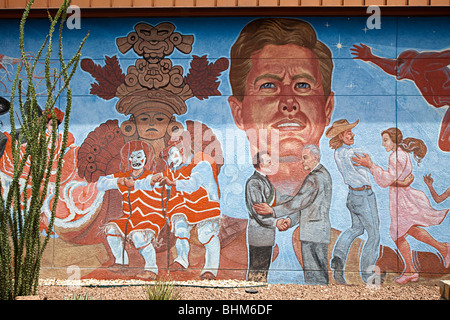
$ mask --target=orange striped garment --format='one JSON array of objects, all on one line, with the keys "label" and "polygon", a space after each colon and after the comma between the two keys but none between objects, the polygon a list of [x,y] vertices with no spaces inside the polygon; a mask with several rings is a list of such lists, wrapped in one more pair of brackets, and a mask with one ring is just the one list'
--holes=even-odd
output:
[{"label": "orange striped garment", "polygon": [[[171,191],[171,195],[167,205],[167,213],[171,222],[174,215],[184,215],[189,224],[195,224],[208,219],[216,218],[220,216],[220,205],[219,201],[210,200],[207,190],[202,186],[198,190],[191,193],[176,190],[176,187],[172,187]],[[189,179],[193,169],[200,161],[208,161],[211,165],[216,183],[218,182],[217,177],[217,166],[213,158],[203,153],[200,152],[195,154],[190,164],[177,170],[170,170],[165,174],[171,181],[180,180],[185,180]]]},{"label": "orange striped garment", "polygon": [[[118,186],[123,198],[123,211],[124,215],[120,218],[109,222],[108,224],[115,224],[120,230],[123,235],[128,235],[134,231],[150,230],[154,232],[155,238],[158,236],[160,231],[165,224],[164,215],[162,209],[162,205],[161,194],[162,188],[154,188],[152,191],[136,189],[134,187],[130,188],[119,184]],[[126,177],[130,177],[132,171],[127,171],[129,172],[113,174],[115,178]],[[155,172],[145,170],[138,180],[144,179]],[[132,213],[130,218],[130,202],[131,204],[131,211]],[[128,201],[128,195],[130,201]]]}]

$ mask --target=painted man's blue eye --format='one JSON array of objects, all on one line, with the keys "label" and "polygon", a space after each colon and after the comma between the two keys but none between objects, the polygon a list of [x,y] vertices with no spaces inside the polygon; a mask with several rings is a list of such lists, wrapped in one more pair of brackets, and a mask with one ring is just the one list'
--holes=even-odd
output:
[{"label": "painted man's blue eye", "polygon": [[265,83],[260,86],[261,89],[272,89],[276,88],[275,84],[268,82],[269,83]]},{"label": "painted man's blue eye", "polygon": [[298,83],[294,86],[298,89],[308,89],[312,87],[308,84],[309,83],[304,82],[300,82]]}]

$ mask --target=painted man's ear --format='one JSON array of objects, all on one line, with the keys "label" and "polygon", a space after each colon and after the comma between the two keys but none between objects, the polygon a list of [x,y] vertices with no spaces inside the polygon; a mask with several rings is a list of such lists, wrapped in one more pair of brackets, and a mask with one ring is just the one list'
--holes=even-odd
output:
[{"label": "painted man's ear", "polygon": [[244,123],[242,115],[242,102],[237,99],[236,97],[232,96],[231,95],[228,99],[233,118],[237,127],[242,130],[244,130]]}]

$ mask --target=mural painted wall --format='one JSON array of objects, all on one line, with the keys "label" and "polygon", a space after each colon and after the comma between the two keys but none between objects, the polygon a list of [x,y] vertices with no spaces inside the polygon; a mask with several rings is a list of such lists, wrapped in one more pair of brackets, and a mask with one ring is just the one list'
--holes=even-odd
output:
[{"label": "mural painted wall", "polygon": [[[72,51],[89,29],[90,36],[82,52],[84,57],[72,82],[73,99],[69,147],[58,152],[65,154],[63,179],[54,230],[47,230],[49,209],[55,192],[51,188],[42,210],[41,233],[53,233],[43,263],[42,276],[68,278],[67,267],[79,266],[83,278],[154,279],[168,274],[175,279],[244,279],[282,283],[365,283],[377,280],[402,283],[450,277],[449,162],[450,59],[448,18],[382,17],[382,29],[366,29],[366,17],[304,17],[300,18],[166,18],[82,19],[81,30],[66,30],[64,41],[65,52]],[[18,57],[18,20],[2,20],[1,25],[0,95],[8,100],[16,66],[22,63]],[[4,152],[0,160],[1,178],[5,185],[12,175],[9,115],[2,115],[1,119]],[[25,47],[32,59],[47,29],[45,19],[28,21]],[[57,108],[60,121],[65,117],[65,97],[61,97]],[[38,63],[34,81],[39,84],[44,66]]]}]

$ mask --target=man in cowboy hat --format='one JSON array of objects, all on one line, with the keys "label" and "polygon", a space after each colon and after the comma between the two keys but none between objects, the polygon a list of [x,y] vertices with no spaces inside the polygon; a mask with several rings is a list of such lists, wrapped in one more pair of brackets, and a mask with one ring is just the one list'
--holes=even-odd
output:
[{"label": "man in cowboy hat", "polygon": [[330,139],[330,147],[335,150],[335,158],[336,164],[344,179],[344,183],[348,185],[349,190],[347,200],[347,207],[351,213],[352,226],[340,234],[335,244],[331,266],[333,270],[333,277],[339,283],[345,284],[344,271],[345,262],[350,248],[355,239],[366,231],[367,233],[367,239],[362,250],[360,258],[360,272],[362,280],[366,283],[372,274],[373,268],[378,258],[379,252],[380,237],[379,230],[379,219],[376,200],[369,178],[369,171],[359,166],[355,166],[352,158],[356,156],[356,153],[363,154],[363,150],[353,147],[355,134],[351,130],[357,125],[360,120],[356,120],[354,123],[350,123],[345,119],[334,121],[331,127],[326,130],[326,137]]}]

